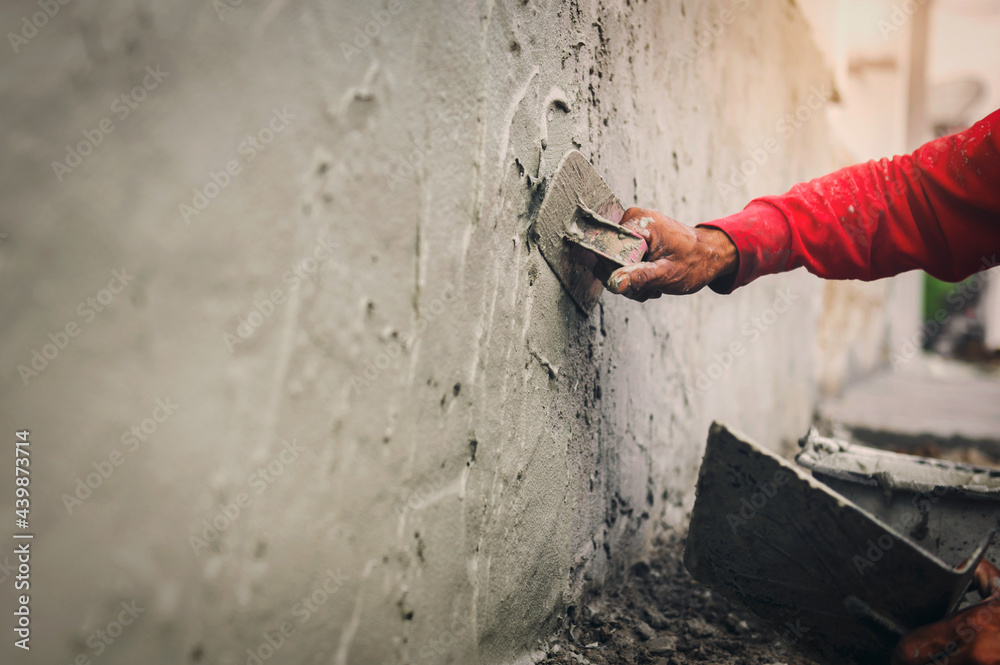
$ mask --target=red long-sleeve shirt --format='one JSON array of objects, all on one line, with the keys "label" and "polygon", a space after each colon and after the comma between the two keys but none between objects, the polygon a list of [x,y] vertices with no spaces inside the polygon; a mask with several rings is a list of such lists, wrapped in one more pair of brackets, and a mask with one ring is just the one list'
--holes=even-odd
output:
[{"label": "red long-sleeve shirt", "polygon": [[942,280],[957,281],[1000,261],[1000,109],[964,131],[929,142],[911,154],[859,164],[793,187],[787,194],[755,199],[741,212],[703,225],[722,229],[736,245],[739,257],[738,271],[710,285],[714,291],[727,294],[761,276],[802,267],[823,278],[873,280],[919,268]]}]

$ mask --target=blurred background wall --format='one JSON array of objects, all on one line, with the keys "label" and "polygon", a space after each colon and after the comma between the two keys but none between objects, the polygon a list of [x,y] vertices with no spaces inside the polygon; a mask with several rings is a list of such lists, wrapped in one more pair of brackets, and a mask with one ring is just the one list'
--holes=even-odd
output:
[{"label": "blurred background wall", "polygon": [[[964,129],[1000,106],[1000,4],[994,0],[838,0],[834,2],[803,0],[799,3],[812,26],[815,39],[842,95],[841,102],[827,109],[839,166],[909,152],[928,140]],[[819,389],[823,396],[833,396],[894,358],[908,360],[923,345],[934,348],[934,340],[919,332],[921,319],[930,319],[942,305],[949,312],[944,331],[954,337],[974,328],[975,343],[991,351],[1000,347],[1000,302],[969,313],[944,305],[946,286],[918,271],[872,283],[850,281],[825,283],[816,349]],[[985,299],[1000,299],[1000,286],[990,271]],[[925,282],[931,286],[924,298]]]},{"label": "blurred background wall", "polygon": [[[59,0],[4,3],[0,23],[13,35],[0,59],[4,114],[0,225],[1,420],[7,433],[28,428],[33,441],[34,624],[38,640],[27,662],[176,663],[503,663],[524,660],[588,588],[612,580],[665,529],[683,529],[709,422],[721,419],[776,449],[786,449],[807,430],[817,398],[885,363],[893,341],[917,329],[920,287],[914,275],[873,285],[826,285],[801,271],[760,280],[728,298],[707,293],[637,304],[608,296],[589,318],[576,311],[527,234],[548,180],[564,151],[576,147],[592,160],[625,204],[654,207],[693,225],[739,210],[750,200],[854,161],[908,150],[910,15],[875,55],[858,54],[854,38],[876,39],[891,3],[691,2],[364,2]],[[2,579],[4,613],[14,608],[10,575]]]}]

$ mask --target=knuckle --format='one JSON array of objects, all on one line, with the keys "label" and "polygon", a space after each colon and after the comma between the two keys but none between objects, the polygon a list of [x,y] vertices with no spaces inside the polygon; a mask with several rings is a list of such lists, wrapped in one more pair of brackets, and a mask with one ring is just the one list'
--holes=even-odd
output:
[{"label": "knuckle", "polygon": [[630,283],[633,289],[643,288],[648,280],[647,270],[645,265],[641,265],[630,273]]},{"label": "knuckle", "polygon": [[653,211],[644,208],[636,207],[631,207],[626,210],[622,218],[622,223],[631,222],[635,223],[638,220],[645,217],[653,217]]}]

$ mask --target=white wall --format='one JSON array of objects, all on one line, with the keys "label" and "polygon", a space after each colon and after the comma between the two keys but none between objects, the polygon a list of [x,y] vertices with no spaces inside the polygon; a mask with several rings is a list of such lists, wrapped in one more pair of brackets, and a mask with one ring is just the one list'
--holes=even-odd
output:
[{"label": "white wall", "polygon": [[[824,60],[834,74],[840,100],[828,110],[838,167],[907,153],[919,146],[907,143],[909,83],[911,61],[913,13],[919,5],[888,0],[802,0],[802,7]],[[835,395],[851,383],[886,365],[890,358],[909,349],[919,328],[923,273],[916,271],[885,280],[869,283],[854,281],[824,282],[823,299],[815,346],[818,386],[823,395]]]},{"label": "white wall", "polygon": [[[527,235],[545,181],[566,149],[579,147],[627,203],[657,207],[693,225],[738,210],[753,196],[777,192],[835,166],[834,147],[823,111],[802,111],[831,81],[804,20],[792,3],[396,2],[245,3],[219,15],[211,2],[104,1],[66,5],[0,66],[5,115],[0,263],[0,356],[4,365],[0,419],[7,433],[28,427],[34,442],[36,662],[69,663],[77,654],[112,663],[245,662],[286,624],[278,662],[387,663],[495,663],[516,658],[554,629],[567,604],[641,553],[658,527],[684,524],[709,422],[722,418],[772,446],[796,439],[808,426],[818,379],[812,347],[822,285],[804,272],[761,280],[729,298],[706,293],[640,305],[608,296],[589,319],[579,315]],[[58,178],[52,166],[107,120],[113,128],[78,166]],[[95,638],[133,599],[145,612],[98,656]],[[18,371],[70,322],[77,333],[35,376]],[[117,100],[158,66],[168,75],[124,116]],[[98,312],[86,304],[122,269],[135,277]],[[18,26],[37,6],[21,1],[0,8],[4,26]],[[90,477],[96,487],[79,505],[68,498]],[[776,317],[770,307],[783,295],[794,299],[790,313]],[[779,149],[757,165],[752,156],[773,137]],[[92,476],[112,455],[118,463],[106,479]],[[806,117],[789,133],[781,122],[797,112]],[[253,333],[240,340],[241,320],[253,316]],[[703,394],[698,388],[702,373],[719,376]],[[736,341],[746,350],[730,362],[724,352]],[[348,48],[367,27],[377,37]],[[178,405],[165,419],[156,399]],[[298,266],[315,272],[298,280],[289,272]],[[8,577],[2,603],[11,611]]]}]

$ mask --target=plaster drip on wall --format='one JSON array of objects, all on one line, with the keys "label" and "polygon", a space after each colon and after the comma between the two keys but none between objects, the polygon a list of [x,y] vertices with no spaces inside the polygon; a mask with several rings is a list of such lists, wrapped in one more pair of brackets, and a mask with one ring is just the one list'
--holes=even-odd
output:
[{"label": "plaster drip on wall", "polygon": [[529,353],[547,370],[551,379],[557,379],[559,370],[559,368],[548,360],[545,356],[534,350],[529,349]]},{"label": "plaster drip on wall", "polygon": [[[464,472],[463,473],[436,491],[427,495],[421,502],[420,506],[411,510],[421,511],[434,505],[450,497],[463,498],[465,481]],[[467,469],[464,465],[462,468]]]},{"label": "plaster drip on wall", "polygon": [[[547,148],[548,142],[548,133],[549,113],[550,107],[554,104],[563,108],[568,114],[570,111],[570,106],[565,92],[558,86],[552,86],[545,98],[542,105],[540,127],[540,150],[543,151]],[[535,178],[539,178],[541,174],[536,172]],[[539,160],[539,169],[541,169],[541,157]]]},{"label": "plaster drip on wall", "polygon": [[490,0],[490,1],[482,21],[482,45],[484,49],[487,45],[487,38],[488,30],[492,17],[493,11],[495,7],[495,0]]},{"label": "plaster drip on wall", "polygon": [[335,665],[347,665],[347,659],[350,648],[360,623],[363,605],[364,582],[368,579],[375,564],[375,560],[369,560],[366,564],[361,577],[351,617],[342,631],[334,661]]},{"label": "plaster drip on wall", "polygon": [[425,285],[425,278],[427,273],[426,266],[428,259],[428,252],[423,251],[424,221],[433,222],[432,216],[433,212],[432,203],[426,187],[423,182],[422,171],[418,171],[417,177],[421,184],[419,191],[421,201],[420,210],[417,216],[414,243],[414,291],[412,301],[413,313],[418,319],[420,315],[420,303]]},{"label": "plaster drip on wall", "polygon": [[[535,289],[528,288],[523,298],[524,302],[522,311],[523,313],[523,324],[520,333],[520,340],[522,345],[526,344],[529,327],[531,323],[531,318],[535,297]],[[517,268],[519,274],[521,271],[521,262],[519,259]]]},{"label": "plaster drip on wall", "polygon": [[294,351],[301,301],[301,288],[290,290],[288,306],[286,307],[277,354],[277,359],[271,381],[269,400],[263,418],[263,426],[261,430],[263,438],[259,443],[260,449],[265,450],[271,446],[274,439],[278,415],[285,396],[285,387],[292,355]]},{"label": "plaster drip on wall", "polygon": [[514,116],[526,96],[532,82],[540,70],[540,65],[535,65],[527,79],[514,97],[505,114],[501,136],[498,149],[498,156],[497,163],[498,169],[502,172],[504,163],[504,159],[508,151],[510,139],[510,130]]},{"label": "plaster drip on wall", "polygon": [[[492,294],[487,305],[484,301],[482,314],[477,324],[476,339],[474,350],[470,362],[469,383],[474,384],[477,375],[483,348],[488,350],[492,335],[495,312],[500,290],[500,279],[498,270],[494,270],[491,275],[493,282]],[[484,299],[487,295],[488,291],[484,288]]]},{"label": "plaster drip on wall", "polygon": [[355,99],[362,100],[369,100],[374,99],[375,95],[373,88],[373,84],[380,70],[379,60],[373,59],[365,73],[360,84],[356,86],[352,86],[347,89],[341,98],[341,103],[338,115],[342,117],[346,116],[350,106]]}]

